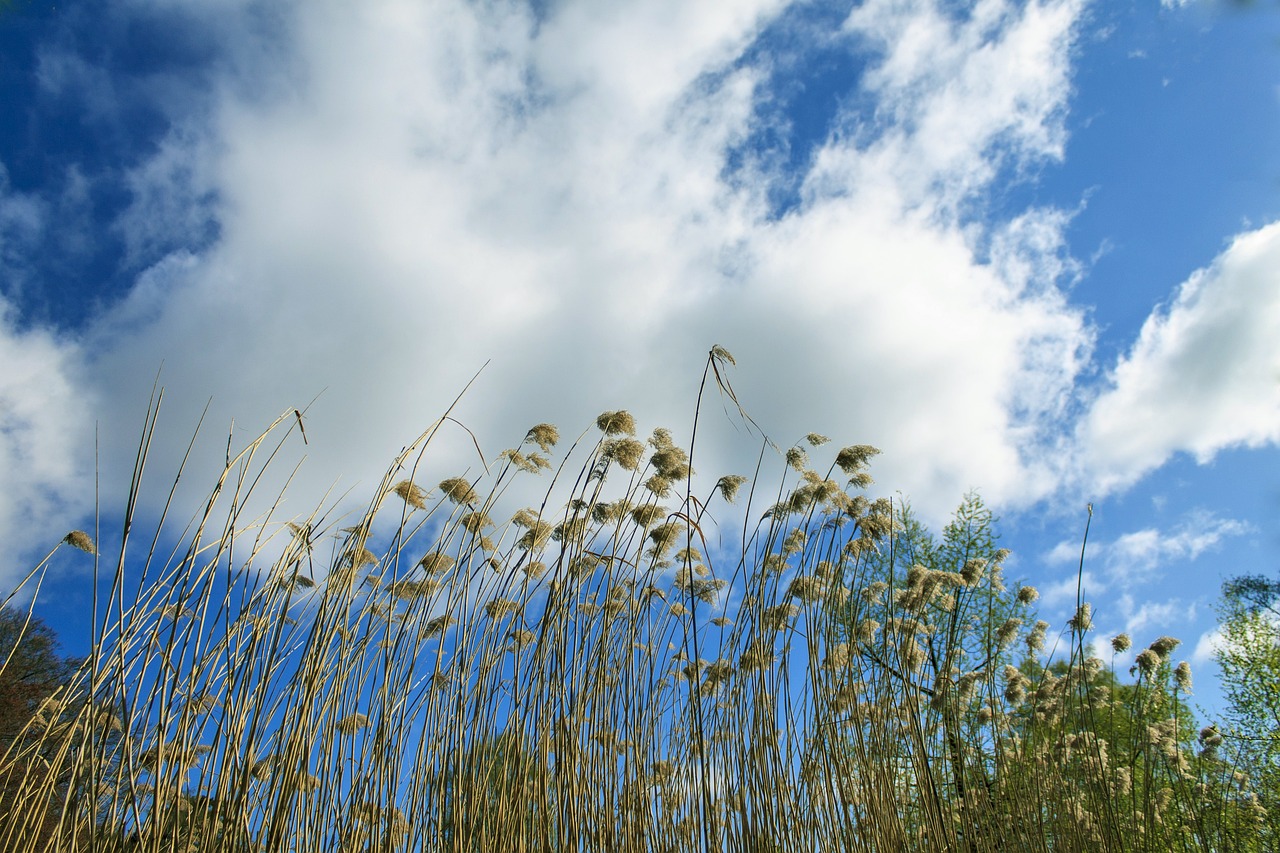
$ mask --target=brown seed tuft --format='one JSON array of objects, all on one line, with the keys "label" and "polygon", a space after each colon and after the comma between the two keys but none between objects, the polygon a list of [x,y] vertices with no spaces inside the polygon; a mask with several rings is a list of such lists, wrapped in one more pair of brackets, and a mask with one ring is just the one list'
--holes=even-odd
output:
[{"label": "brown seed tuft", "polygon": [[626,470],[633,471],[637,470],[643,459],[645,448],[643,443],[633,438],[628,437],[606,441],[603,446],[602,454],[605,458],[616,462]]},{"label": "brown seed tuft", "polygon": [[425,573],[432,575],[438,575],[443,573],[452,567],[455,562],[454,558],[446,554],[438,552],[432,552],[427,554],[420,560],[419,564]]},{"label": "brown seed tuft", "polygon": [[396,484],[393,490],[406,504],[416,509],[425,509],[426,493],[418,486],[410,480],[406,479]]},{"label": "brown seed tuft", "polygon": [[867,462],[872,457],[878,454],[879,450],[868,445],[856,445],[843,448],[838,454],[835,461],[837,466],[847,475],[852,475],[859,471]]},{"label": "brown seed tuft", "polygon": [[596,423],[597,428],[607,435],[613,435],[624,434],[630,436],[635,434],[636,424],[633,416],[624,410],[617,411],[607,411],[598,416]]},{"label": "brown seed tuft", "polygon": [[727,475],[720,478],[717,482],[716,487],[727,502],[733,503],[740,487],[747,481],[746,477],[739,475]]},{"label": "brown seed tuft", "polygon": [[97,549],[92,537],[84,531],[78,530],[73,530],[66,535],[62,541],[80,550],[93,555],[97,555]]},{"label": "brown seed tuft", "polygon": [[541,423],[531,428],[526,434],[525,443],[536,443],[543,452],[549,452],[559,440],[558,427],[548,423]]},{"label": "brown seed tuft", "polygon": [[1162,636],[1152,643],[1148,648],[1160,657],[1161,662],[1167,661],[1169,655],[1181,642],[1180,640],[1169,636]]},{"label": "brown seed tuft", "polygon": [[464,478],[456,477],[442,481],[439,486],[448,499],[457,504],[473,505],[478,499],[472,485]]}]

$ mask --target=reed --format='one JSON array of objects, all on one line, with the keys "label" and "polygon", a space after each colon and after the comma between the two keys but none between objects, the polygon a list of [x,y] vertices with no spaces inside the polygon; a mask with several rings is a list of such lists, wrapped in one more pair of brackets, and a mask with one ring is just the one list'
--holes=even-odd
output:
[{"label": "reed", "polygon": [[[872,447],[829,448],[816,433],[780,453],[788,466],[774,484],[734,472],[713,481],[693,474],[698,417],[684,446],[663,428],[642,438],[629,412],[606,412],[559,457],[560,430],[536,424],[483,475],[424,482],[419,475],[449,411],[389,465],[362,513],[339,522],[323,504],[309,518],[281,517],[282,494],[257,518],[243,515],[297,418],[292,408],[232,458],[181,536],[156,534],[137,557],[133,521],[159,400],[143,432],[118,555],[105,566],[89,535],[74,531],[64,543],[93,553],[107,593],[95,606],[93,654],[67,686],[48,698],[0,757],[0,773],[18,804],[0,818],[0,849],[18,851],[780,850],[929,851],[1246,849],[1259,807],[1209,748],[1199,751],[1183,701],[1190,671],[1170,661],[1176,642],[1163,637],[1142,652],[1130,682],[1094,654],[1086,603],[1055,639],[1034,613],[1035,590],[1006,582],[981,502],[968,498],[940,541],[929,538],[903,505],[867,495]],[[712,349],[702,384],[738,402],[726,378],[732,356]],[[545,477],[541,500],[511,512],[513,483]],[[27,591],[41,580],[43,563],[25,582]]]}]

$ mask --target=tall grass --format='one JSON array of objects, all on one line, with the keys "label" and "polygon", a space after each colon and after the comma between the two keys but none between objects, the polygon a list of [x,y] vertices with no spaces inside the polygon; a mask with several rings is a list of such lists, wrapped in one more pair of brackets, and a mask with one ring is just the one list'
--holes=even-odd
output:
[{"label": "tall grass", "polygon": [[[256,488],[299,420],[291,409],[228,461],[209,498],[184,531],[138,544],[133,522],[159,402],[148,416],[115,561],[101,566],[105,601],[94,602],[94,652],[74,682],[47,700],[0,762],[19,794],[0,825],[0,850],[335,850],[1220,850],[1242,848],[1257,811],[1243,781],[1226,775],[1178,709],[1186,672],[1171,667],[1167,637],[1155,643],[1127,685],[1091,652],[1087,604],[1057,637],[1032,619],[1033,589],[1007,585],[990,539],[949,528],[945,546],[917,556],[902,507],[866,495],[873,448],[856,445],[826,453],[826,438],[812,434],[783,453],[787,473],[773,485],[734,474],[712,480],[693,476],[694,439],[682,447],[662,428],[641,441],[630,413],[606,412],[556,460],[557,428],[537,424],[482,477],[419,482],[440,429],[458,429],[448,412],[396,458],[357,517],[281,517],[283,493],[250,519]],[[716,347],[703,382],[736,401],[724,375],[732,357]],[[547,480],[535,504],[509,511],[522,477]],[[93,551],[91,537],[77,532],[68,543]]]}]

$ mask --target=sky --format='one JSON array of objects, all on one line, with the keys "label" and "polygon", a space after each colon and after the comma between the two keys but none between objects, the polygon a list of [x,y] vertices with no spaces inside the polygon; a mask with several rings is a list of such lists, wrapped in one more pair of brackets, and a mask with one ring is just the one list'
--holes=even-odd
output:
[{"label": "sky", "polygon": [[[937,529],[970,488],[998,513],[1011,575],[1040,586],[1042,615],[1061,625],[1073,609],[1081,539],[1092,506],[1084,580],[1100,633],[1179,636],[1211,704],[1213,605],[1224,577],[1280,569],[1280,6],[1208,0],[869,0],[865,2],[510,0],[111,0],[16,0],[0,12],[0,535],[0,588],[13,584],[70,529],[90,525],[97,484],[104,519],[119,519],[148,398],[157,382],[166,389],[152,469],[174,471],[203,411],[205,420],[180,495],[193,511],[232,439],[245,442],[285,410],[305,408],[308,442],[286,444],[298,514],[330,494],[367,495],[388,462],[476,378],[453,414],[490,450],[517,444],[529,426],[549,420],[575,436],[602,411],[621,408],[687,438],[708,349],[720,344],[735,356],[734,389],[760,428],[784,448],[811,431],[878,447],[875,493],[904,496]],[[759,446],[722,401],[706,406],[696,465],[704,472],[750,473]],[[39,605],[64,636],[83,619],[85,564],[61,555]],[[442,477],[472,465],[469,436],[456,429],[436,451]],[[143,492],[142,512],[155,518],[168,492],[163,472]]]}]

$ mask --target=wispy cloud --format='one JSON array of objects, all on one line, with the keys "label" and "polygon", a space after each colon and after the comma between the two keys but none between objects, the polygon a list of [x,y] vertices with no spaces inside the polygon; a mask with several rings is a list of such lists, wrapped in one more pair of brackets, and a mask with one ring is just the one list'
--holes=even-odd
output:
[{"label": "wispy cloud", "polygon": [[[1190,562],[1217,548],[1228,538],[1245,535],[1254,529],[1244,521],[1221,518],[1211,512],[1192,512],[1175,526],[1169,529],[1147,528],[1128,532],[1108,541],[1091,540],[1085,552],[1089,594],[1107,592],[1120,593],[1131,602],[1124,609],[1135,612],[1130,595],[1140,589],[1142,585],[1164,576],[1170,566],[1177,563]],[[1045,562],[1051,565],[1075,564],[1080,558],[1080,544],[1064,540],[1045,555]],[[1075,577],[1074,573],[1061,581],[1061,589],[1070,588],[1074,597]]]}]

